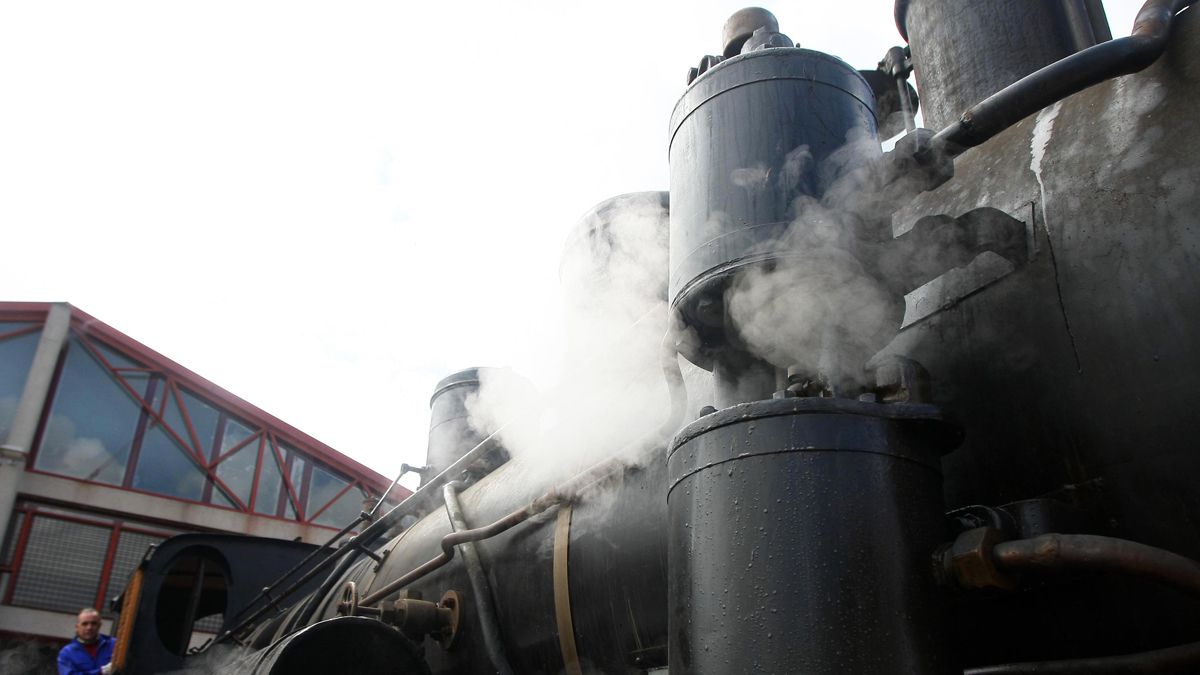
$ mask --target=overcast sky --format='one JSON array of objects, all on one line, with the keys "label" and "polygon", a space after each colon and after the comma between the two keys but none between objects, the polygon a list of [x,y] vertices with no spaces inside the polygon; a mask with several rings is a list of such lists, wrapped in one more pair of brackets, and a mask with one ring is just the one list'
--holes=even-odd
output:
[{"label": "overcast sky", "polygon": [[[667,121],[689,67],[720,48],[720,28],[739,2],[279,2],[8,2],[0,6],[0,221],[4,236],[0,299],[69,302],[385,475],[395,474],[401,462],[422,463],[433,385],[450,372],[474,365],[510,365],[545,386],[556,374],[558,257],[565,238],[580,215],[595,203],[622,192],[667,189]],[[892,0],[808,2],[768,5],[793,40],[868,69],[900,38],[892,20]],[[1127,35],[1140,1],[1107,1],[1114,35]]]}]

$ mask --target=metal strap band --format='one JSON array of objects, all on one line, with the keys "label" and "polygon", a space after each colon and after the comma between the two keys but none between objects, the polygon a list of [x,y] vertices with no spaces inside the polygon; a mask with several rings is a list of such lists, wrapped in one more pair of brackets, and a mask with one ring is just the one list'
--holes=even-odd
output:
[{"label": "metal strap band", "polygon": [[560,508],[557,518],[554,537],[553,570],[554,599],[557,627],[564,666],[565,675],[582,675],[576,645],[572,618],[568,577],[570,523],[572,510],[568,503]]}]

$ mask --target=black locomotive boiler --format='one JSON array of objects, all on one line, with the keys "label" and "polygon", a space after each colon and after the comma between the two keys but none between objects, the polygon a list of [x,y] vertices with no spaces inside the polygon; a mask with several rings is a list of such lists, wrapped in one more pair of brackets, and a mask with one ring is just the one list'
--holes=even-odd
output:
[{"label": "black locomotive boiler", "polygon": [[[449,375],[434,393],[428,459],[418,491],[394,508],[371,507],[324,547],[224,535],[182,535],[150,550],[121,599],[116,668],[126,674],[186,669],[273,673],[997,673],[1200,672],[1200,450],[1200,415],[1190,389],[1200,361],[1200,16],[1187,0],[1148,0],[1129,37],[1113,39],[1099,0],[897,0],[896,21],[907,46],[888,49],[876,69],[857,70],[836,57],[796,46],[766,9],[748,8],[729,18],[720,51],[693,67],[669,123],[670,191],[622,195],[589,210],[564,254],[563,285],[595,314],[568,329],[627,383],[607,388],[596,367],[579,383],[600,401],[550,425],[516,404],[509,420],[481,413],[486,403],[536,398],[511,371],[479,368]],[[217,638],[191,654],[183,637],[197,617],[223,615]],[[605,415],[602,435],[579,432]]]}]

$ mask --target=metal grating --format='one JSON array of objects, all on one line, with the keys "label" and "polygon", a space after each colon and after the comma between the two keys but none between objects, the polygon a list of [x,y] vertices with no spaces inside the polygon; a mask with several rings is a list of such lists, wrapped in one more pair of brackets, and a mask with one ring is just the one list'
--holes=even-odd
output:
[{"label": "metal grating", "polygon": [[123,530],[120,534],[109,579],[107,595],[114,597],[120,594],[128,583],[133,572],[144,556],[149,546],[164,541],[162,537]]},{"label": "metal grating", "polygon": [[213,614],[195,621],[193,631],[201,631],[211,633],[216,633],[221,629],[223,622],[223,614]]},{"label": "metal grating", "polygon": [[32,523],[21,566],[13,591],[12,602],[17,605],[75,613],[80,609],[94,604],[111,532],[110,528],[82,524],[44,516],[35,516]]}]

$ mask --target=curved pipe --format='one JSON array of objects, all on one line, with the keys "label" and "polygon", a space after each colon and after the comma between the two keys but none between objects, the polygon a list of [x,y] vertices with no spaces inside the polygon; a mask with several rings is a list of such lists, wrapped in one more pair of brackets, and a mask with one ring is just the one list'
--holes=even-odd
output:
[{"label": "curved pipe", "polygon": [[963,113],[960,120],[938,132],[932,139],[932,148],[951,157],[959,155],[967,149],[981,144],[1034,112],[1107,79],[1140,71],[1155,62],[1165,50],[1174,16],[1192,4],[1193,0],[1147,0],[1138,13],[1130,36],[1095,45],[1042,68],[990,96]]},{"label": "curved pipe", "polygon": [[[490,586],[478,552],[473,541],[461,544],[463,563],[466,569],[474,596],[485,645],[490,661],[499,675],[513,675],[514,671],[507,660],[492,597]],[[457,495],[462,483],[454,481],[445,485],[443,491],[446,509],[452,527],[455,532],[461,532],[469,530]]]},{"label": "curved pipe", "polygon": [[557,504],[575,499],[587,489],[622,470],[625,465],[615,460],[608,460],[601,463],[532,501],[527,505],[483,527],[451,533],[443,537],[440,543],[442,553],[361,599],[360,606],[371,606],[448,563],[453,559],[455,547],[464,543],[484,540],[500,534]]},{"label": "curved pipe", "polygon": [[[1092,535],[1045,534],[1036,538],[1003,542],[992,547],[992,559],[997,567],[1006,571],[1066,571],[1073,570],[1121,573],[1157,581],[1194,594],[1200,594],[1200,564],[1189,558],[1158,548],[1123,539]],[[1145,673],[1196,672],[1200,667],[1200,641],[1162,649],[1117,656],[1005,664],[967,669],[963,675],[1013,675],[1029,673]]]},{"label": "curved pipe", "polygon": [[993,549],[992,556],[997,567],[1007,571],[1052,570],[1076,570],[1114,572],[1147,578],[1196,594],[1200,595],[1200,563],[1168,551],[1127,540],[1095,535],[1077,535],[1047,534],[1035,538],[998,543]]}]

